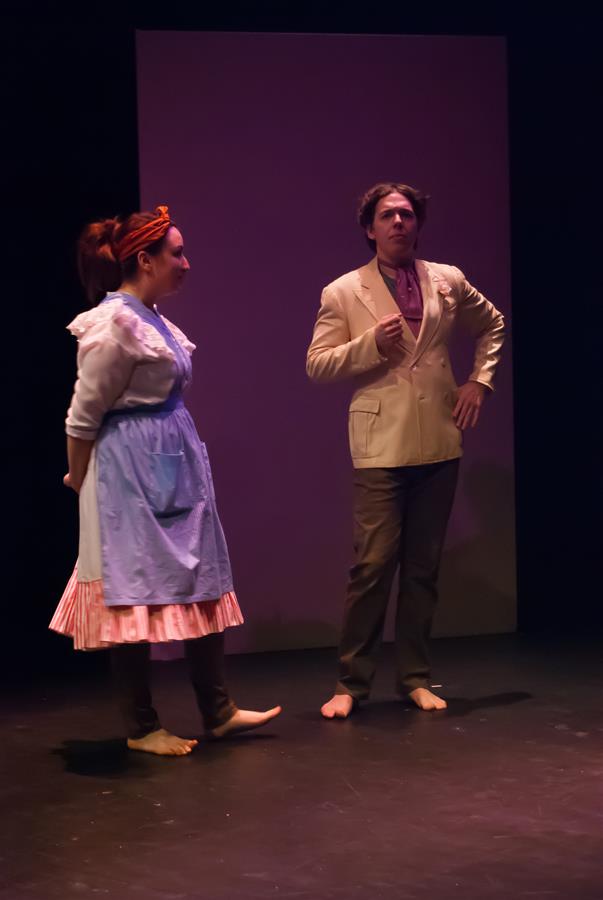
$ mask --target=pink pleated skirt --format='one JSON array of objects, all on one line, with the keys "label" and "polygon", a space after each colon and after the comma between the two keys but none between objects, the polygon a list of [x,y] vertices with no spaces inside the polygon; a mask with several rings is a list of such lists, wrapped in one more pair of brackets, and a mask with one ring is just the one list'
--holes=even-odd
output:
[{"label": "pink pleated skirt", "polygon": [[134,642],[160,643],[202,637],[211,633],[222,632],[228,627],[240,625],[244,621],[235,593],[230,591],[215,600],[186,604],[169,604],[157,606],[135,606],[107,607],[104,603],[102,580],[78,582],[76,566],[50,623],[49,628],[73,639],[74,649],[91,650],[109,647],[113,645]]}]

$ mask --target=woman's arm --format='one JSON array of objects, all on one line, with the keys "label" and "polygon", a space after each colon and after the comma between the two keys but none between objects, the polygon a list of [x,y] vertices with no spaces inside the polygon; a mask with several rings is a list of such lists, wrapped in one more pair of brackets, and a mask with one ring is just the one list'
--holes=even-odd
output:
[{"label": "woman's arm", "polygon": [[135,331],[138,321],[136,314],[125,310],[118,310],[114,317],[94,323],[81,338],[78,351],[78,376],[66,421],[69,472],[63,479],[65,484],[79,493],[87,471],[93,447],[105,414],[122,394],[130,381],[139,353],[139,349]]},{"label": "woman's arm", "polygon": [[67,438],[67,449],[69,472],[63,479],[66,486],[70,487],[79,494],[87,471],[91,454],[94,444],[94,440],[86,440],[69,436]]}]

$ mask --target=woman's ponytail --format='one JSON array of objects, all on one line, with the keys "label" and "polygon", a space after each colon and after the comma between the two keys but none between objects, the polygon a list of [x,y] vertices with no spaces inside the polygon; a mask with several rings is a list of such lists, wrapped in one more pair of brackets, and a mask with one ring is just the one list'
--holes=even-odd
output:
[{"label": "woman's ponytail", "polygon": [[79,238],[77,256],[78,272],[88,300],[92,305],[96,305],[105,295],[109,291],[117,290],[121,281],[122,274],[121,267],[114,254],[115,232],[119,225],[118,218],[111,218],[91,223],[85,227]]}]

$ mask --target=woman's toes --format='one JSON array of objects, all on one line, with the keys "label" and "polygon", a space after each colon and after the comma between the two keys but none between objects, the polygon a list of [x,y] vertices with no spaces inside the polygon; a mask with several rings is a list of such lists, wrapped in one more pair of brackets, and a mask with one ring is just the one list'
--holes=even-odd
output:
[{"label": "woman's toes", "polygon": [[261,727],[266,724],[280,714],[282,709],[279,705],[269,710],[262,712],[247,710],[237,710],[231,718],[225,723],[209,731],[210,736],[214,738],[220,738],[240,733]]},{"label": "woman's toes", "polygon": [[151,753],[157,755],[185,755],[191,752],[198,742],[193,739],[190,740],[181,738],[168,732],[164,729],[160,729],[147,735],[139,739],[128,739],[127,744],[130,749]]}]

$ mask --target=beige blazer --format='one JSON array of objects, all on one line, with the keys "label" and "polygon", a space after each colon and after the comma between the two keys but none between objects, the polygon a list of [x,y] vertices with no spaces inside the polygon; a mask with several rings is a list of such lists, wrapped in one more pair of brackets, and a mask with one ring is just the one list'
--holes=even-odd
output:
[{"label": "beige blazer", "polygon": [[476,348],[473,370],[469,378],[491,388],[504,337],[503,315],[466,280],[457,267],[418,260],[416,266],[423,296],[424,312],[420,333],[417,340],[404,320],[401,344],[389,359],[382,357],[377,348],[375,337],[376,324],[381,317],[400,311],[380,273],[376,256],[369,264],[343,275],[324,288],[312,339],[307,355],[307,374],[319,383],[353,378],[355,390],[349,408],[349,436],[352,459],[356,468],[405,466],[423,464],[456,458],[462,455],[462,435],[452,417],[457,388],[449,358],[448,343],[457,320],[476,338]]}]

